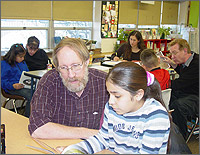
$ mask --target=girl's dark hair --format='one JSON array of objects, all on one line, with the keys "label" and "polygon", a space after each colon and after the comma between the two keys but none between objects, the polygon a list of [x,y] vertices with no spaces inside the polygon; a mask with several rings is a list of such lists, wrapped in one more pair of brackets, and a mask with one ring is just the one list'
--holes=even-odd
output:
[{"label": "girl's dark hair", "polygon": [[144,101],[148,98],[154,98],[158,101],[166,108],[162,98],[161,90],[159,82],[155,79],[153,83],[149,86],[147,86],[147,74],[144,68],[137,64],[133,62],[122,62],[120,63],[119,63],[112,68],[108,74],[107,77],[106,81],[109,81],[127,91],[131,93],[133,96],[137,94],[137,92],[139,89],[143,89],[144,91],[144,95],[143,97]]},{"label": "girl's dark hair", "polygon": [[26,51],[22,44],[13,44],[9,50],[3,58],[3,60],[5,60],[9,65],[14,66],[16,61],[16,56],[19,55],[23,55],[27,52]]},{"label": "girl's dark hair", "polygon": [[145,49],[146,49],[146,45],[145,45],[144,41],[140,32],[136,30],[133,30],[133,31],[129,33],[128,39],[128,43],[129,47],[128,45],[126,50],[125,48],[125,52],[124,55],[125,53],[125,58],[126,58],[130,59],[131,57],[131,48],[132,48],[130,44],[130,38],[131,36],[135,36],[139,42],[138,42],[137,46],[141,51]]}]

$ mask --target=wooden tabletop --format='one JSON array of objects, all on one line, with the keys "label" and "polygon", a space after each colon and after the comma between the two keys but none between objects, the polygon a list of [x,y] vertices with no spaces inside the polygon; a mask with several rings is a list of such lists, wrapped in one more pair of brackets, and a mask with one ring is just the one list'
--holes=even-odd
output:
[{"label": "wooden tabletop", "polygon": [[[33,146],[41,148],[41,146],[32,139],[28,131],[29,118],[28,120],[28,118],[11,111],[7,109],[1,107],[1,124],[5,124],[5,140],[6,150],[6,154],[44,154],[44,152],[40,151],[27,147],[27,145]],[[43,142],[44,142],[50,146],[54,148],[55,148],[58,146],[66,146],[77,143],[81,141],[80,139],[67,139],[63,140],[39,140]],[[104,154],[113,153],[107,150],[102,150],[104,151],[99,152],[99,154]]]}]

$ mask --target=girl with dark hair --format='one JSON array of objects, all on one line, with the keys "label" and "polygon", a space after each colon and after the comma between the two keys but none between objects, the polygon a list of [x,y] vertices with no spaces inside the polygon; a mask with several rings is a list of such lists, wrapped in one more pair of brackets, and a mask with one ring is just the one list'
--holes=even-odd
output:
[{"label": "girl with dark hair", "polygon": [[[107,77],[106,82],[107,89],[110,94],[109,102],[106,104],[104,112],[104,119],[103,124],[98,134],[77,144],[66,147],[60,147],[60,150],[65,150],[61,153],[67,153],[80,152],[92,154],[98,152],[102,150],[107,149],[113,152],[121,154],[167,154],[167,149],[168,141],[170,130],[170,120],[169,116],[162,99],[160,86],[158,82],[155,78],[153,74],[147,72],[139,65],[133,62],[121,62],[113,67],[109,73]],[[59,146],[57,149],[59,150]]]},{"label": "girl with dark hair", "polygon": [[31,89],[24,88],[24,85],[19,83],[20,78],[23,71],[29,71],[27,66],[25,62],[24,61],[24,57],[26,53],[26,51],[22,44],[14,44],[3,58],[3,59],[1,62],[1,88],[4,89],[5,92],[13,95],[17,95],[22,96],[27,99],[27,101],[25,111],[25,116],[29,117],[30,111]]},{"label": "girl with dark hair", "polygon": [[115,55],[112,55],[111,58],[113,58],[114,61],[118,61],[122,55],[123,59],[123,60],[128,61],[136,60],[140,60],[140,54],[145,48],[146,50],[146,46],[144,42],[144,41],[140,32],[136,30],[135,30],[131,32],[128,37],[128,42],[121,45],[119,48],[116,53],[116,57]]}]

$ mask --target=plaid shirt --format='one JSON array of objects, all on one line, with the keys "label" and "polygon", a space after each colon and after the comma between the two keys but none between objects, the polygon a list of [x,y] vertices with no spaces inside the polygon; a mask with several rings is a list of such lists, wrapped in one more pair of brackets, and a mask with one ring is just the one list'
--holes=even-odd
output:
[{"label": "plaid shirt", "polygon": [[102,71],[90,68],[89,69],[89,79],[85,89],[79,98],[75,93],[69,91],[63,84],[60,76],[58,72],[54,69],[46,73],[40,80],[37,86],[37,88],[33,96],[31,103],[31,114],[29,120],[29,124],[28,128],[31,135],[36,129],[49,122],[57,123],[62,124],[67,126],[84,127],[94,129],[99,129],[101,115],[102,115],[106,102],[108,102],[109,96],[108,92],[107,92],[105,83],[106,81],[106,73]]}]

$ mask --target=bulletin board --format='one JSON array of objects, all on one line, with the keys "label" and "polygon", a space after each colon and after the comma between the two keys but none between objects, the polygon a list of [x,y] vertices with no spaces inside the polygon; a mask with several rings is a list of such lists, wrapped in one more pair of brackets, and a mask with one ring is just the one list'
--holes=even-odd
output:
[{"label": "bulletin board", "polygon": [[119,1],[102,1],[102,6],[101,23],[101,38],[117,38],[118,36],[118,27],[119,11]]}]

